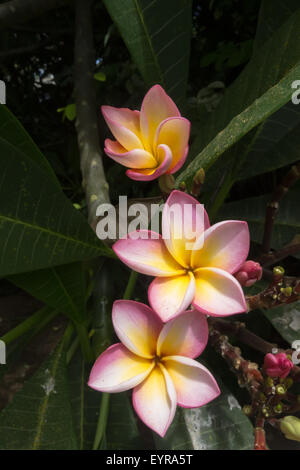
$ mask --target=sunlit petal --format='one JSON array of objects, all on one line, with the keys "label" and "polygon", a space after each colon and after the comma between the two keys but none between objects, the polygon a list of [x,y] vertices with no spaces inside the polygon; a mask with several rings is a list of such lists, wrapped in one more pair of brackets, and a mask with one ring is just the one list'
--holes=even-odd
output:
[{"label": "sunlit petal", "polygon": [[192,358],[198,357],[206,347],[208,339],[208,327],[207,320],[205,315],[196,310],[189,311],[186,311],[164,325],[159,336],[157,344],[157,355],[162,356],[170,356],[175,355],[186,356]]},{"label": "sunlit petal", "polygon": [[250,244],[250,238],[248,226],[247,222],[237,221],[224,221],[214,225],[207,230],[204,235],[204,245],[202,249],[193,251],[192,258],[192,264],[193,268],[202,267],[213,267],[222,269],[230,273],[237,271],[247,258]]},{"label": "sunlit petal", "polygon": [[195,296],[193,302],[194,307],[204,313],[214,316],[226,316],[245,312],[247,308],[243,291],[238,281],[230,274],[218,268],[200,268],[194,271],[196,288],[195,289]]},{"label": "sunlit petal", "polygon": [[129,152],[117,142],[106,138],[104,152],[111,158],[120,164],[126,167],[131,168],[140,169],[149,168],[154,168],[157,166],[157,162],[152,154],[142,149],[134,149]]},{"label": "sunlit petal", "polygon": [[220,393],[220,391],[216,381],[208,369],[196,361],[187,357],[175,356],[171,356],[168,358],[164,358],[163,362],[174,384],[177,396],[177,404],[186,408],[200,407],[214,400]]},{"label": "sunlit petal", "polygon": [[172,153],[172,162],[167,172],[168,173],[172,173],[178,170],[182,166],[187,155],[188,149],[188,143],[190,132],[190,121],[182,117],[172,117],[162,121],[157,130],[155,140],[155,146],[162,144],[166,145],[171,149]]},{"label": "sunlit petal", "polygon": [[[113,250],[122,261],[133,270],[145,274],[155,276],[175,276],[183,272],[181,267],[172,257],[169,253],[160,235],[150,231],[141,230],[128,235],[128,238],[118,240],[113,246]],[[134,239],[138,234],[143,234],[144,239]],[[153,239],[155,235],[156,239]]]},{"label": "sunlit petal", "polygon": [[108,348],[105,352],[102,353],[96,361],[91,371],[88,384],[93,389],[104,392],[120,392],[131,389],[143,381],[149,374],[153,367],[153,361],[139,357],[131,353],[125,346],[120,343],[117,343]]},{"label": "sunlit petal", "polygon": [[148,292],[149,301],[151,306],[161,319],[165,322],[176,316],[188,308],[193,299],[195,291],[195,284],[193,275],[190,273],[174,277],[167,277],[157,278],[150,284]]},{"label": "sunlit petal", "polygon": [[[180,116],[180,112],[175,104],[172,100],[166,93],[160,85],[154,85],[145,96],[141,107],[140,120],[142,136],[144,143],[148,142],[152,145],[154,142],[156,131],[160,123],[167,118],[171,117]],[[149,149],[145,145],[145,148]]]},{"label": "sunlit petal", "polygon": [[114,302],[112,313],[112,319],[115,331],[122,343],[132,352],[140,356],[147,358],[155,357],[156,352],[156,346],[158,337],[163,325],[161,321],[155,313],[148,306],[141,303],[129,300],[119,300]]},{"label": "sunlit petal", "polygon": [[105,120],[112,133],[119,143],[128,151],[135,149],[143,149],[142,143],[140,139],[140,118],[139,120],[140,113],[126,108],[117,108],[110,106],[102,106],[101,109]]},{"label": "sunlit petal", "polygon": [[172,153],[169,147],[165,145],[160,145],[156,151],[156,157],[157,159],[156,168],[148,169],[135,169],[127,170],[126,173],[127,176],[134,180],[146,181],[150,181],[155,179],[162,175],[162,174],[166,173],[172,162]]},{"label": "sunlit petal", "polygon": [[186,268],[190,266],[193,245],[196,239],[200,237],[209,226],[209,220],[206,212],[202,204],[192,197],[181,191],[174,190],[168,198],[164,207],[162,219],[162,232],[165,243],[169,251],[176,260]]},{"label": "sunlit petal", "polygon": [[176,392],[174,386],[170,377],[166,370],[163,366],[156,366],[146,380],[138,386],[134,388],[133,395],[133,405],[136,412],[140,418],[145,424],[162,437],[164,436],[174,417],[176,409]]}]

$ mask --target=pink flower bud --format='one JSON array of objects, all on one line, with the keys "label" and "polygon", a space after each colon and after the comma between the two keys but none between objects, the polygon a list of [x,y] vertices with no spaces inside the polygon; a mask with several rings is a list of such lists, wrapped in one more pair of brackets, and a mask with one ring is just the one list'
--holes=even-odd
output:
[{"label": "pink flower bud", "polygon": [[277,377],[284,378],[289,375],[290,371],[293,367],[293,362],[287,358],[286,353],[279,353],[275,354],[269,353],[265,357],[263,366],[265,371],[268,376],[273,377]]},{"label": "pink flower bud", "polygon": [[262,275],[262,268],[259,263],[249,260],[245,262],[244,263],[239,270],[234,275],[239,282],[242,286],[248,287],[252,286],[255,282],[261,279]]}]

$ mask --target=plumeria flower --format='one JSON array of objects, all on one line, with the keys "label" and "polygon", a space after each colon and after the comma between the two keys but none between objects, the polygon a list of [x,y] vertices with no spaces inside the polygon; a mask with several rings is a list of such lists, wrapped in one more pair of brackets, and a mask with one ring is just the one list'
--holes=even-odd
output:
[{"label": "plumeria flower", "polygon": [[[129,234],[127,238],[119,240],[113,245],[113,249],[119,258],[133,270],[148,275],[156,277],[149,287],[148,293],[150,304],[163,321],[167,321],[188,308],[191,303],[200,312],[214,316],[225,316],[245,312],[247,308],[243,291],[240,284],[232,274],[237,271],[247,258],[250,243],[248,226],[246,222],[230,220],[217,223],[210,227],[208,217],[203,205],[190,196],[180,191],[172,191],[164,207],[162,217],[162,230],[164,238],[154,232],[143,230]],[[202,224],[197,224],[195,229],[196,211],[202,212]],[[176,211],[176,217],[170,217],[173,205],[180,207],[181,211]],[[179,233],[180,227],[184,227],[183,234]]]},{"label": "plumeria flower", "polygon": [[164,325],[152,309],[142,303],[126,300],[118,300],[113,304],[112,319],[115,331],[121,342],[113,345],[101,354],[93,366],[88,383],[90,387],[99,391],[113,393],[133,389],[133,405],[136,412],[143,422],[161,436],[164,436],[174,417],[177,403],[180,407],[191,408],[203,406],[217,397],[220,393],[219,387],[210,372],[194,358],[200,355],[207,343],[208,337],[208,328],[206,317],[195,311],[187,311]]},{"label": "plumeria flower", "polygon": [[190,122],[182,117],[176,105],[159,85],[155,85],[148,92],[144,98],[140,111],[134,111],[127,108],[117,108],[109,106],[102,106],[102,112],[105,120],[116,140],[106,139],[104,150],[109,157],[128,168],[126,172],[127,176],[134,180],[148,181],[153,180],[166,173],[171,174],[179,170],[185,161],[188,151],[188,143],[190,132]]}]

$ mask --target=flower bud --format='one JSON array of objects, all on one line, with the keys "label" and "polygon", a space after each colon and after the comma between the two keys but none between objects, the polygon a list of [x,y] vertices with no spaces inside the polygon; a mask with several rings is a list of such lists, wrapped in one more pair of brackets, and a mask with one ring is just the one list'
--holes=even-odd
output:
[{"label": "flower bud", "polygon": [[288,359],[285,353],[279,353],[275,354],[269,353],[265,357],[263,366],[265,371],[268,376],[273,377],[277,377],[284,378],[289,375],[290,371],[293,367],[292,361]]},{"label": "flower bud", "polygon": [[246,261],[234,275],[239,282],[242,286],[248,287],[252,286],[255,282],[261,279],[262,275],[262,268],[259,263],[249,260],[247,261]]},{"label": "flower bud", "polygon": [[280,420],[280,429],[287,439],[294,440],[300,442],[300,419],[296,417],[292,416],[287,416]]}]

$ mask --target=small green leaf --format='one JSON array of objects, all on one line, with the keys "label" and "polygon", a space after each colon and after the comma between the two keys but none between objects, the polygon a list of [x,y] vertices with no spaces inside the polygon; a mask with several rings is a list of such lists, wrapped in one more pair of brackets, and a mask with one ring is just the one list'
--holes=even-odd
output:
[{"label": "small green leaf", "polygon": [[66,106],[65,109],[64,113],[65,115],[69,121],[73,121],[76,117],[76,105],[74,104],[70,104]]},{"label": "small green leaf", "polygon": [[102,72],[98,72],[94,74],[94,79],[101,82],[105,82],[106,80],[106,74]]}]

